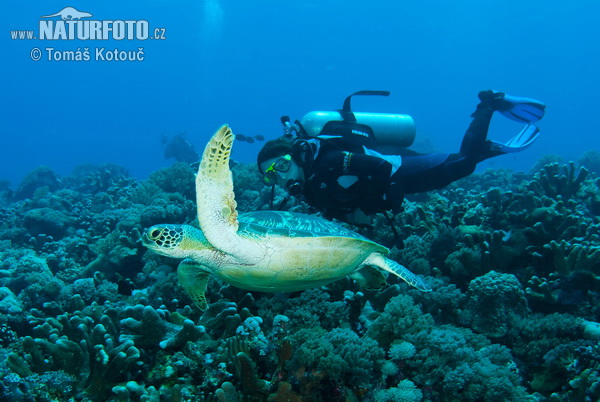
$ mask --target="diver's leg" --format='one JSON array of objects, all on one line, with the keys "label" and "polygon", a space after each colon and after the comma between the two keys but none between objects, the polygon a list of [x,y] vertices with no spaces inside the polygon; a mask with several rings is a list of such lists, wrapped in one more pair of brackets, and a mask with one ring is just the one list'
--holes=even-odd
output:
[{"label": "diver's leg", "polygon": [[401,182],[404,194],[410,194],[424,192],[443,188],[455,181],[473,173],[476,166],[476,159],[466,157],[463,153],[447,154],[435,153],[416,156],[409,156],[403,157],[403,163],[397,173],[392,176],[392,181]]},{"label": "diver's leg", "polygon": [[486,143],[488,131],[492,116],[496,109],[495,104],[505,95],[502,93],[497,93],[490,90],[486,91],[482,91],[478,94],[480,102],[477,106],[475,111],[472,115],[473,119],[464,135],[460,150],[460,153],[475,160],[479,159],[479,156],[489,148],[489,144]]},{"label": "diver's leg", "polygon": [[[512,96],[504,93],[488,90],[479,92],[480,102],[477,106],[476,111],[472,114],[473,120],[466,132],[461,145],[460,152],[465,158],[473,160],[477,163],[490,158],[510,152],[518,152],[524,150],[534,142],[539,135],[539,129],[530,123],[543,118],[545,111],[545,104],[533,99]],[[487,136],[490,123],[494,110],[513,120],[527,123],[525,127],[513,138],[506,143],[500,143],[488,140]]]},{"label": "diver's leg", "polygon": [[472,115],[473,118],[464,136],[459,153],[451,154],[443,154],[403,155],[402,165],[393,179],[403,183],[404,194],[423,192],[443,188],[449,184],[474,172],[477,162],[483,160],[481,156],[490,154],[490,143],[487,139],[488,131],[492,116],[504,94],[489,90],[478,93],[480,101]]},{"label": "diver's leg", "polygon": [[534,121],[543,117],[545,105],[540,102],[527,98],[516,98],[503,93],[488,90],[478,93],[480,101],[472,115],[473,119],[468,128],[463,139],[459,153],[449,154],[402,154],[402,165],[392,177],[392,182],[401,183],[403,193],[408,194],[440,189],[457,180],[468,176],[474,172],[477,163],[489,158],[511,152],[517,152],[527,147],[537,138],[539,131],[536,127],[530,124],[526,125],[517,136],[505,144],[499,144],[487,139],[488,131],[492,116],[495,110],[505,114],[510,112],[512,120],[523,121]]}]

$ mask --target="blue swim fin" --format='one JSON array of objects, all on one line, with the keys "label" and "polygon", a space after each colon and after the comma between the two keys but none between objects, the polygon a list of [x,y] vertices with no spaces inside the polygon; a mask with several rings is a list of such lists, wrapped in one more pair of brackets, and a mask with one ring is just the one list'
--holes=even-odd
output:
[{"label": "blue swim fin", "polygon": [[540,131],[538,127],[532,124],[526,124],[523,128],[517,135],[505,143],[500,143],[495,141],[491,141],[491,152],[509,153],[513,153],[522,151],[528,147],[536,140],[540,133]]},{"label": "blue swim fin", "polygon": [[499,112],[508,118],[523,123],[531,123],[540,120],[544,115],[546,105],[534,99],[521,97],[517,97],[505,94],[501,102],[502,106],[497,109]]}]

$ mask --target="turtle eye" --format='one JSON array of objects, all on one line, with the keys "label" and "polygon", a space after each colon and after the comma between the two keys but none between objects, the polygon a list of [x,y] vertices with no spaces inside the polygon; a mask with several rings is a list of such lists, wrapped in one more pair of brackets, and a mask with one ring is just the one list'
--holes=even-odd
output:
[{"label": "turtle eye", "polygon": [[150,230],[148,234],[149,239],[154,240],[158,239],[161,235],[162,231],[156,228],[151,230]]}]

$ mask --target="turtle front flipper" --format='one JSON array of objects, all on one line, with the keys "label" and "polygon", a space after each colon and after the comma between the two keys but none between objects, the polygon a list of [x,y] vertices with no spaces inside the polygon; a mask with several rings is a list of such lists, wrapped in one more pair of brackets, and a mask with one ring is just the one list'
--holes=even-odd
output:
[{"label": "turtle front flipper", "polygon": [[190,259],[183,259],[179,265],[177,271],[179,283],[198,308],[203,311],[207,309],[208,305],[205,295],[209,278],[209,273],[205,271],[202,265]]},{"label": "turtle front flipper", "polygon": [[227,253],[231,252],[231,246],[238,243],[237,232],[239,225],[237,217],[236,202],[234,196],[232,175],[229,166],[229,162],[234,136],[230,128],[225,124],[215,133],[205,148],[196,178],[196,188],[197,208],[199,225],[207,240],[216,248]]},{"label": "turtle front flipper", "polygon": [[417,275],[412,272],[400,264],[378,253],[373,253],[364,262],[365,265],[371,265],[380,268],[397,276],[410,285],[422,291],[432,291],[431,287]]}]

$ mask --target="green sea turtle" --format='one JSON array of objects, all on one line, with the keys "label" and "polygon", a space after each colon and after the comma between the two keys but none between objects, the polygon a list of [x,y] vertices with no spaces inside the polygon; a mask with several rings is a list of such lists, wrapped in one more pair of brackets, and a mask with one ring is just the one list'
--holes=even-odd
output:
[{"label": "green sea turtle", "polygon": [[316,217],[297,213],[277,211],[259,211],[238,215],[234,196],[232,175],[228,164],[234,137],[230,128],[224,125],[216,132],[205,148],[196,179],[197,211],[200,229],[187,225],[162,224],[153,226],[146,230],[143,236],[143,245],[160,254],[176,258],[185,258],[178,267],[179,282],[197,306],[203,310],[207,308],[205,293],[210,273],[214,274],[224,281],[242,289],[267,292],[291,292],[324,285],[348,276],[371,288],[381,288],[385,283],[385,277],[376,267],[394,274],[424,292],[431,289],[417,276],[401,265],[385,257],[388,249],[338,224]]}]

